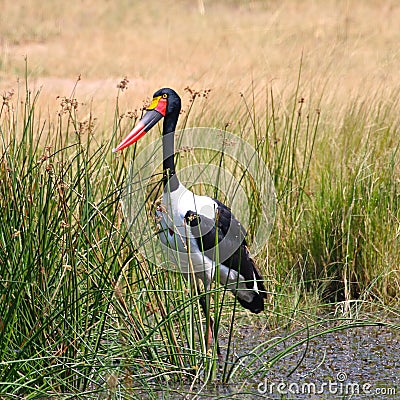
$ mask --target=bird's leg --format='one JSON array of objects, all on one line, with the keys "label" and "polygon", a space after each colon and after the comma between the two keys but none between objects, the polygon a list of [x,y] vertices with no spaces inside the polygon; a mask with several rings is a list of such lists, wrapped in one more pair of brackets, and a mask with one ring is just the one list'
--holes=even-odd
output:
[{"label": "bird's leg", "polygon": [[207,320],[209,317],[208,329],[206,341],[207,351],[211,344],[214,336],[214,338],[216,343],[217,351],[218,358],[221,359],[222,357],[222,353],[221,353],[218,341],[218,337],[217,332],[214,332],[214,322],[213,318],[209,314],[209,308],[207,304],[207,300],[206,298],[207,294],[203,293],[200,297],[199,301],[201,305],[206,318]]},{"label": "bird's leg", "polygon": [[209,309],[207,305],[207,303],[206,294],[202,294],[200,297],[199,301],[203,310],[206,320],[206,324],[208,328],[207,332],[206,341],[206,347],[207,351],[208,351],[212,341],[213,336],[212,332],[213,326],[213,320],[211,316],[209,314]]}]

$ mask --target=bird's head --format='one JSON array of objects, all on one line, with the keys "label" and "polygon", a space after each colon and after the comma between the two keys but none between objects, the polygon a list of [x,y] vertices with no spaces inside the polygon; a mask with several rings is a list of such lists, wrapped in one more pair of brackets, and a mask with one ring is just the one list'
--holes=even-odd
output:
[{"label": "bird's head", "polygon": [[117,147],[112,150],[115,152],[121,150],[131,145],[137,141],[143,136],[164,117],[170,117],[176,123],[181,107],[181,99],[175,91],[169,88],[162,88],[154,93],[152,101],[147,110],[144,116],[135,127]]}]

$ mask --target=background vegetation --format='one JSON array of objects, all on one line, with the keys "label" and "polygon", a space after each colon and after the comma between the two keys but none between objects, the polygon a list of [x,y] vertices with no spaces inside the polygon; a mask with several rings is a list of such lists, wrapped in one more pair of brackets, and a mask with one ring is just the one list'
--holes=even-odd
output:
[{"label": "background vegetation", "polygon": [[[336,329],[378,324],[397,330],[400,281],[399,102],[398,5],[394,2],[356,1],[298,2],[289,0],[282,2],[225,1],[215,5],[204,2],[122,3],[82,1],[55,5],[50,1],[2,4],[0,71],[3,99],[0,111],[0,228],[0,392],[3,396],[31,398],[54,396],[157,397],[160,391],[201,392],[203,381],[245,383],[265,377],[272,365],[294,349],[282,349],[266,334],[283,326],[305,332],[312,326],[316,337]],[[216,301],[224,296],[223,290],[213,289],[215,297],[213,312],[218,324],[226,363],[219,369],[214,350],[207,354],[204,341],[204,321],[190,287],[182,278],[144,260],[132,245],[119,202],[133,150],[117,157],[110,151],[140,115],[148,97],[161,86],[173,86],[183,96],[184,107],[180,122],[182,126],[210,126],[226,129],[254,143],[266,161],[277,190],[277,219],[270,239],[256,259],[271,295],[268,311],[257,318],[234,306],[233,298],[227,295],[224,308]],[[242,344],[233,327],[253,326],[258,338],[238,357],[236,348]],[[129,82],[119,83],[127,75]]]}]

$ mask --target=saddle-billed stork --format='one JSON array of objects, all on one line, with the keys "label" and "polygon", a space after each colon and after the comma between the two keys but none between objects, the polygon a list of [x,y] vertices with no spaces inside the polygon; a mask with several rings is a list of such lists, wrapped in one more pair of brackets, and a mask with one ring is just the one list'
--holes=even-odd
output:
[{"label": "saddle-billed stork", "polygon": [[[264,310],[264,301],[266,294],[262,276],[257,269],[248,251],[245,238],[246,232],[229,208],[219,201],[210,197],[196,195],[179,182],[175,169],[174,134],[181,108],[181,99],[175,91],[169,88],[163,88],[154,93],[152,101],[144,116],[127,136],[112,152],[121,151],[136,142],[163,118],[163,182],[164,188],[161,202],[162,206],[157,208],[157,219],[160,223],[161,227],[159,234],[162,243],[178,251],[180,255],[179,260],[181,272],[187,275],[193,271],[197,281],[202,280],[206,294],[210,289],[211,283],[215,277],[215,271],[219,270],[219,282],[233,292],[240,304],[245,308],[256,314]],[[203,295],[199,300],[207,317],[207,303]],[[210,318],[208,344],[211,342],[213,322]],[[217,342],[217,351],[220,356],[219,346]]]}]

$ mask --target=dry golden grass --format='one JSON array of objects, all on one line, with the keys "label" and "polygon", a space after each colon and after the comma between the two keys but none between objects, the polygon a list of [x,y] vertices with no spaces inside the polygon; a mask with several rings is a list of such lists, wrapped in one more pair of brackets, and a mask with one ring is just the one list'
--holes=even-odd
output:
[{"label": "dry golden grass", "polygon": [[[134,152],[113,154],[111,150],[134,122],[121,117],[121,130],[113,129],[117,84],[127,75],[129,89],[119,93],[120,115],[142,106],[145,99],[161,86],[171,86],[184,95],[184,112],[190,104],[187,86],[196,90],[212,89],[206,98],[197,98],[192,110],[181,115],[190,118],[188,125],[225,127],[250,139],[267,163],[278,195],[274,228],[262,251],[254,256],[273,300],[266,314],[249,318],[239,311],[234,324],[229,322],[231,306],[224,307],[221,320],[215,319],[227,339],[237,327],[250,323],[263,334],[275,326],[300,328],[301,337],[320,327],[327,333],[336,333],[336,325],[323,317],[333,301],[336,317],[362,318],[368,313],[366,325],[398,320],[400,285],[400,156],[399,149],[400,103],[399,0],[228,0],[222,1],[190,0],[143,2],[123,0],[1,1],[0,46],[0,95],[4,93],[0,114],[0,261],[0,391],[10,396],[27,398],[95,395],[107,379],[110,391],[100,395],[156,398],[163,391],[190,385],[190,374],[205,380],[215,375],[248,391],[286,357],[304,346],[300,340],[296,348],[266,343],[232,343],[221,372],[200,342],[202,327],[197,301],[182,278],[146,261],[132,245],[119,205],[127,183],[128,163]],[[254,211],[260,209],[256,180],[266,176],[265,168],[247,181],[242,164],[231,168],[230,154],[209,158],[210,151],[195,151],[180,161],[178,168],[199,164],[235,171],[245,195],[242,208]],[[26,55],[30,90],[42,88],[38,103],[17,98],[19,84],[24,97]],[[212,290],[215,317],[225,292],[221,285],[221,292]],[[264,220],[249,227],[251,231],[265,229]],[[205,386],[194,379],[190,390]],[[152,132],[138,146],[155,139]],[[77,105],[79,101],[78,114],[68,112]],[[61,105],[65,112],[57,118]]]},{"label": "dry golden grass", "polygon": [[398,46],[400,39],[400,5],[397,1],[357,0],[298,1],[292,0],[203,2],[190,0],[146,2],[74,1],[55,3],[51,0],[34,0],[27,3],[2,1],[0,88],[1,92],[16,86],[16,79],[24,77],[25,61],[27,55],[30,81],[33,87],[42,87],[41,103],[51,110],[59,106],[56,97],[69,95],[78,76],[82,77],[77,90],[77,97],[88,104],[93,97],[98,118],[105,114],[110,118],[116,93],[116,84],[124,75],[130,79],[129,89],[124,96],[125,108],[139,107],[143,99],[162,86],[172,86],[181,92],[188,85],[197,89],[212,88],[211,101],[225,104],[222,108],[230,106],[229,96],[244,92],[254,83],[257,90],[262,91],[271,86],[277,96],[293,95],[302,58],[302,96],[318,98],[323,91],[326,104],[334,104],[339,108],[351,98],[387,97],[400,87],[400,54]]}]

